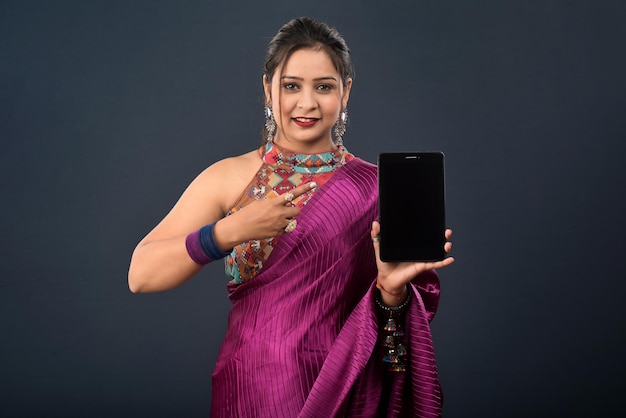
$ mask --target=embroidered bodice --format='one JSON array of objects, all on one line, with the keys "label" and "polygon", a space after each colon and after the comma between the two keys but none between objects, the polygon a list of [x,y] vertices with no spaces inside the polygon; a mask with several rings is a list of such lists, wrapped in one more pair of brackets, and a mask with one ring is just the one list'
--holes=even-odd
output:
[{"label": "embroidered bodice", "polygon": [[[236,212],[255,200],[268,199],[285,193],[300,185],[311,182],[316,182],[318,187],[292,200],[292,204],[301,209],[306,205],[316,190],[323,186],[332,176],[336,170],[354,158],[342,145],[338,146],[336,150],[317,154],[306,154],[291,152],[269,141],[262,150],[262,159],[263,163],[234,206],[229,212],[229,215]],[[231,283],[240,284],[255,277],[262,268],[281,236],[266,239],[248,241],[234,247],[232,251],[225,259],[225,266],[226,274],[232,278]]]}]

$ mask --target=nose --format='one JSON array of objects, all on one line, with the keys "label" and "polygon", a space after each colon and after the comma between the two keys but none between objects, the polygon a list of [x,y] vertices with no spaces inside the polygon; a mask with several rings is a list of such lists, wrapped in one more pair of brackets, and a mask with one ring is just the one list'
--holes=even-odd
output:
[{"label": "nose", "polygon": [[298,108],[305,109],[305,110],[314,109],[317,107],[317,102],[314,89],[306,87],[302,89],[298,98]]}]

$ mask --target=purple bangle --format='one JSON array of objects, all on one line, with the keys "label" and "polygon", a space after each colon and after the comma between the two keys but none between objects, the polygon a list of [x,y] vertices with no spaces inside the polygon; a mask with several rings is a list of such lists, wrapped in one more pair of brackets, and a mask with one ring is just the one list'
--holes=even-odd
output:
[{"label": "purple bangle", "polygon": [[229,251],[222,251],[217,245],[215,241],[213,231],[215,223],[213,223],[203,227],[196,231],[189,234],[186,238],[186,249],[191,259],[196,263],[200,265],[204,265],[224,257],[230,253]]}]

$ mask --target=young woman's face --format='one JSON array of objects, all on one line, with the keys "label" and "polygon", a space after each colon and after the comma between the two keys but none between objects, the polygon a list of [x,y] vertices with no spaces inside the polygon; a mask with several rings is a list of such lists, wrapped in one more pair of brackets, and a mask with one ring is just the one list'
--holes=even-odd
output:
[{"label": "young woman's face", "polygon": [[313,153],[327,151],[335,147],[332,140],[331,131],[338,119],[341,110],[346,107],[352,82],[351,78],[344,87],[340,75],[325,51],[313,49],[301,49],[292,53],[283,67],[277,68],[270,86],[264,78],[266,101],[271,104],[277,127],[274,143],[293,151]]}]

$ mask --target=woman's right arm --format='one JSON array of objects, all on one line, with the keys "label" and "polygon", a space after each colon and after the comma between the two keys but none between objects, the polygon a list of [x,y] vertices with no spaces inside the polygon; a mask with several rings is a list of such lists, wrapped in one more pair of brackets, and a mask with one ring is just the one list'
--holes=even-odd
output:
[{"label": "woman's right arm", "polygon": [[186,249],[185,240],[188,234],[207,224],[217,221],[224,216],[226,200],[232,199],[225,189],[225,184],[228,184],[228,161],[220,161],[204,171],[189,185],[173,208],[161,222],[139,242],[132,255],[128,276],[129,289],[134,293],[143,292],[155,292],[171,289],[181,284],[198,272],[202,266],[195,263],[189,256]]},{"label": "woman's right arm", "polygon": [[[290,205],[285,199],[280,198],[255,201],[228,217],[223,217],[234,205],[247,185],[258,169],[261,163],[258,153],[255,151],[239,157],[230,158],[219,162],[208,168],[191,183],[170,212],[148,235],[139,242],[132,255],[128,276],[129,289],[134,293],[163,291],[179,286],[199,271],[203,267],[193,261],[187,252],[186,239],[189,234],[208,224],[216,222],[213,232],[216,245],[223,251],[228,251],[235,245],[254,239],[263,239],[281,235],[289,221],[299,213],[299,209]],[[290,191],[296,197],[310,190],[313,184],[305,184]]]}]

